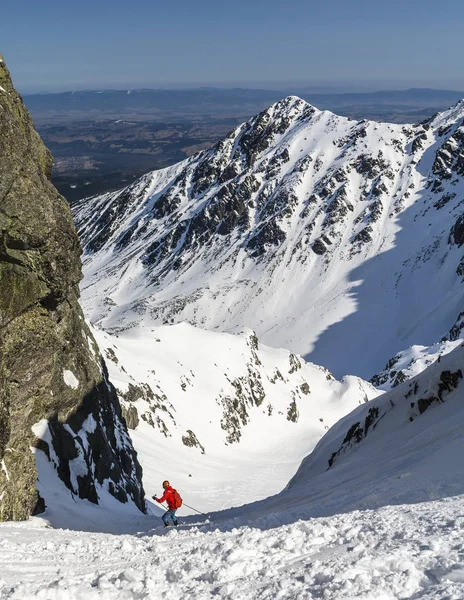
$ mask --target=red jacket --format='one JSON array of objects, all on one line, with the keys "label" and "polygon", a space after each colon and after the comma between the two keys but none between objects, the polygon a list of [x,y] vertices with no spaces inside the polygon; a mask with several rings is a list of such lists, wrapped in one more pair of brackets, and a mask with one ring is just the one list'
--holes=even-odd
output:
[{"label": "red jacket", "polygon": [[174,489],[171,487],[173,486],[169,486],[165,488],[163,496],[160,498],[156,498],[156,501],[159,503],[166,501],[170,510],[176,510],[174,500]]}]

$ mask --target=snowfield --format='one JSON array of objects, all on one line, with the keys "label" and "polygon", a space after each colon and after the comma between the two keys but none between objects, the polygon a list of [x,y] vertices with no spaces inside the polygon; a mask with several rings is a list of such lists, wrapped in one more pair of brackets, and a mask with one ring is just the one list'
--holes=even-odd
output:
[{"label": "snowfield", "polygon": [[220,532],[214,525],[169,531],[164,535],[158,529],[145,534],[119,536],[46,529],[37,522],[24,525],[3,524],[0,528],[0,598],[20,600],[72,600],[152,598],[206,600],[214,597],[234,600],[277,599],[398,600],[461,600],[464,596],[464,496],[436,502],[383,508],[375,511],[357,511],[328,518],[317,518],[273,528],[250,526],[229,528],[224,521]]},{"label": "snowfield", "polygon": [[169,600],[204,600],[215,598],[234,600],[356,599],[367,600],[461,600],[464,596],[464,496],[441,501],[340,514],[329,518],[317,518],[274,528],[246,526],[215,531],[214,526],[167,531],[164,536],[158,529],[146,534],[120,536],[46,529],[36,522],[24,525],[4,524],[0,526],[0,599],[82,600],[162,598]]},{"label": "snowfield", "polygon": [[300,464],[330,427],[353,409],[380,394],[371,385],[357,377],[346,377],[338,382],[325,368],[309,363],[284,349],[274,349],[262,345],[251,330],[235,335],[204,330],[185,324],[147,328],[135,327],[116,336],[97,329],[92,330],[108,365],[110,379],[116,387],[122,405],[129,415],[130,434],[144,472],[143,481],[148,497],[159,492],[162,480],[175,478],[177,487],[189,490],[192,506],[201,511],[220,510],[265,498],[281,491],[296,472]]}]

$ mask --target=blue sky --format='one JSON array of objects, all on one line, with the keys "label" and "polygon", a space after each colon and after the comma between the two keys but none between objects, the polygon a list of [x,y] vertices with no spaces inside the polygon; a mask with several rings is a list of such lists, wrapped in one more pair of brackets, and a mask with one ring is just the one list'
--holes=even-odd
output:
[{"label": "blue sky", "polygon": [[462,40],[464,21],[464,2],[457,0],[392,0],[388,2],[352,0],[252,0],[227,3],[216,0],[165,0],[81,0],[77,3],[66,0],[6,0],[2,5],[0,28],[0,48],[13,75],[15,83],[22,92],[119,87],[168,87],[181,84],[198,85],[210,84],[263,86],[293,84],[381,89],[420,86],[464,89],[464,75],[462,67]]}]

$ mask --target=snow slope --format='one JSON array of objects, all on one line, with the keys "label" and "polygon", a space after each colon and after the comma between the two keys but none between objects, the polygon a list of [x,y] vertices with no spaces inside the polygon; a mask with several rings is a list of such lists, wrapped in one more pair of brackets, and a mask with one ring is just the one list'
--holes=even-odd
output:
[{"label": "snow slope", "polygon": [[453,341],[444,340],[430,346],[423,346],[415,345],[404,351],[399,352],[390,360],[382,371],[374,376],[370,381],[377,388],[383,390],[388,390],[413,377],[420,373],[443,356],[462,344],[462,339],[458,339]]},{"label": "snow slope", "polygon": [[[464,344],[455,349],[415,377],[358,408],[338,422],[323,438],[315,449],[303,462],[298,472],[289,484],[289,488],[306,487],[309,480],[315,485],[319,478],[324,480],[327,492],[343,495],[337,499],[320,498],[324,503],[324,515],[330,510],[329,506],[332,502],[337,509],[376,508],[386,503],[422,502],[464,493],[464,474],[461,467],[464,448],[464,368]],[[359,487],[359,494],[353,492],[353,484]]]},{"label": "snow slope", "polygon": [[[158,597],[203,600],[212,598],[285,600],[325,598],[331,600],[461,600],[464,596],[464,476],[462,472],[464,407],[464,386],[462,374],[464,347],[459,346],[411,380],[361,406],[329,430],[303,464],[287,489],[275,497],[243,507],[212,514],[209,523],[184,525],[180,530],[165,530],[159,526],[136,535],[113,535],[45,529],[43,520],[35,518],[26,524],[0,524],[0,599],[117,599]],[[362,436],[345,435],[358,422],[365,431],[365,420],[374,408],[380,409]],[[145,516],[148,528],[158,522]],[[338,452],[328,470],[328,459]]]},{"label": "snow slope", "polygon": [[[261,499],[281,491],[295,473],[302,460],[331,426],[353,409],[380,393],[358,377],[346,377],[339,382],[324,368],[306,362],[300,357],[285,350],[272,349],[260,344],[254,333],[249,330],[237,335],[202,330],[184,323],[173,326],[154,327],[147,331],[138,326],[115,336],[95,328],[94,334],[107,362],[110,378],[116,388],[144,474],[144,485],[148,497],[161,492],[161,482],[167,478],[180,490],[188,490],[191,506],[201,511],[217,510]],[[181,514],[192,513],[190,509],[182,509]]]},{"label": "snow slope", "polygon": [[214,147],[168,169],[150,173],[123,190],[83,201],[74,210],[84,249],[83,304],[91,321],[110,331],[187,321],[212,330],[228,331],[250,326],[265,344],[287,348],[329,368],[337,377],[349,373],[372,378],[399,349],[436,343],[453,324],[462,307],[464,265],[462,200],[464,192],[464,101],[423,124],[409,126],[352,120],[316,109],[298,98],[286,98],[236,129]]},{"label": "snow slope", "polygon": [[214,598],[241,600],[312,600],[320,597],[329,600],[461,600],[464,596],[464,545],[462,540],[464,500],[460,497],[416,506],[385,507],[377,511],[361,511],[294,523],[290,525],[266,530],[250,527],[242,527],[223,532],[202,532],[195,529],[169,532],[167,536],[150,535],[124,536],[45,530],[41,526],[0,525],[0,599],[5,600],[78,600],[115,600],[163,597],[167,600],[207,600]]}]

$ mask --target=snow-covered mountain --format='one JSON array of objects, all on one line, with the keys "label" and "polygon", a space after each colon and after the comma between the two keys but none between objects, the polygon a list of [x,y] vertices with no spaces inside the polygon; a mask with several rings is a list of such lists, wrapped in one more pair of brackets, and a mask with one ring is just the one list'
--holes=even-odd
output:
[{"label": "snow-covered mountain", "polygon": [[187,321],[214,331],[251,327],[265,344],[285,347],[329,368],[337,376],[349,373],[371,378],[395,353],[411,345],[433,345],[453,325],[462,307],[464,265],[463,246],[464,101],[420,125],[409,126],[352,120],[320,111],[296,97],[287,97],[241,126],[212,148],[170,168],[150,173],[121,191],[86,200],[76,206],[75,215],[84,247],[85,279],[82,290],[84,306],[91,320],[109,331],[119,331],[137,324],[147,326]]},{"label": "snow-covered mountain", "polygon": [[379,392],[362,379],[348,376],[338,382],[326,368],[307,363],[299,355],[263,346],[251,330],[236,335],[206,331],[184,323],[173,326],[162,326],[146,330],[135,327],[116,336],[95,328],[94,334],[107,362],[111,380],[115,385],[144,474],[144,485],[149,497],[159,491],[160,481],[173,478],[180,489],[188,491],[191,505],[202,511],[216,510],[261,499],[281,491],[295,473],[299,465],[329,428],[354,408],[376,396]]}]

